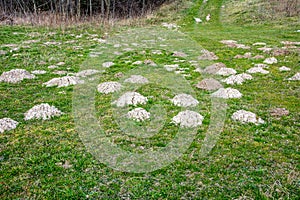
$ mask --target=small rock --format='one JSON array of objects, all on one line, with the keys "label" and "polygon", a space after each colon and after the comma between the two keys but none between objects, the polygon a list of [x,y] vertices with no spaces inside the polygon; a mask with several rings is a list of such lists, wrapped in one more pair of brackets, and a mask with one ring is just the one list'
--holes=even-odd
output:
[{"label": "small rock", "polygon": [[201,23],[203,21],[199,18],[196,18],[194,17],[195,22],[197,23]]},{"label": "small rock", "polygon": [[210,22],[211,16],[209,13],[206,17],[206,21],[208,22],[209,20]]}]

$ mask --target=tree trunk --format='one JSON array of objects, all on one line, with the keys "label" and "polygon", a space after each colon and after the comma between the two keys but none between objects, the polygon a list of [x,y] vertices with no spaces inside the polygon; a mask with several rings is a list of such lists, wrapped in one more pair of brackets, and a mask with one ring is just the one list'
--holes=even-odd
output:
[{"label": "tree trunk", "polygon": [[90,16],[92,16],[92,0],[89,1],[90,9]]},{"label": "tree trunk", "polygon": [[81,13],[81,1],[79,0],[75,1],[77,2],[77,15],[78,19],[80,19]]}]

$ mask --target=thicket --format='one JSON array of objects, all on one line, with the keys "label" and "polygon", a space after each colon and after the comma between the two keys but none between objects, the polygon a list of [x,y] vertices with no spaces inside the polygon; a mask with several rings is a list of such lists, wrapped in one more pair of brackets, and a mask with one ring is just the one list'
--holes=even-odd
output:
[{"label": "thicket", "polygon": [[160,6],[164,3],[171,0],[0,0],[0,14],[3,18],[7,17],[33,15],[41,15],[45,13],[58,14],[67,18],[72,18],[76,17],[78,19],[85,17],[96,16],[100,16],[106,18],[125,18],[139,16],[144,14]]}]

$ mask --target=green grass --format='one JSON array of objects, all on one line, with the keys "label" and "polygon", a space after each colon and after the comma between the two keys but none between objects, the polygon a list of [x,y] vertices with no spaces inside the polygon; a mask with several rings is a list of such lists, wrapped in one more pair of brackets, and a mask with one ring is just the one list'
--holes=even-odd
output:
[{"label": "green grass", "polygon": [[[254,80],[234,87],[243,93],[243,98],[236,100],[229,100],[224,129],[216,145],[208,156],[201,158],[200,149],[209,123],[210,105],[207,97],[209,93],[196,90],[197,98],[202,100],[201,113],[206,117],[195,139],[185,154],[171,165],[150,173],[139,174],[116,171],[98,161],[87,151],[76,130],[72,110],[72,97],[73,87],[63,88],[45,88],[41,84],[55,77],[47,67],[62,61],[66,63],[58,69],[77,72],[92,50],[98,46],[97,42],[90,39],[88,33],[102,35],[105,30],[100,28],[92,29],[70,29],[64,30],[13,26],[15,27],[0,26],[0,46],[7,44],[16,44],[21,45],[24,40],[39,39],[37,43],[29,44],[30,48],[21,48],[14,52],[9,52],[10,48],[1,47],[7,54],[0,57],[0,73],[20,67],[29,71],[40,69],[48,71],[47,75],[38,75],[36,79],[23,81],[17,84],[0,83],[0,118],[9,117],[21,123],[16,129],[0,135],[0,199],[7,199],[178,199],[253,199],[298,199],[300,194],[299,153],[300,140],[299,135],[300,124],[299,103],[300,94],[298,82],[284,80],[300,71],[299,55],[296,51],[287,56],[278,56],[279,63],[270,66],[268,75],[254,75]],[[281,47],[280,40],[299,41],[299,33],[294,32],[300,27],[283,24],[283,28],[269,24],[247,24],[222,21],[221,7],[224,2],[220,0],[209,0],[207,5],[202,6],[200,1],[194,1],[193,7],[183,11],[179,18],[180,30],[204,48],[214,52],[219,56],[219,61],[235,69],[240,73],[250,68],[255,63],[260,63],[264,60],[232,59],[236,55],[250,51],[254,54],[268,55],[255,49],[247,50],[229,48],[218,41],[226,39],[233,39],[250,46],[256,42],[265,42],[271,46]],[[117,143],[125,149],[134,152],[140,152],[139,147],[156,148],[166,145],[174,136],[178,128],[168,123],[164,127],[165,132],[162,132],[150,140],[142,140],[120,135],[118,126],[110,120],[106,113],[110,114],[110,96],[96,94],[96,105],[98,119],[105,123],[104,128],[107,134],[115,135]],[[103,80],[118,80],[113,76],[118,71],[127,72],[133,67],[125,62],[128,58],[138,60],[150,58],[159,63],[171,62],[170,52],[166,52],[162,55],[140,54],[136,52],[113,60],[117,65],[111,68],[102,76]],[[38,103],[48,103],[55,106],[66,114],[47,121],[24,121],[24,113]],[[241,124],[230,119],[231,114],[241,108],[255,113],[267,122],[260,126]],[[139,92],[154,96],[154,100],[167,104],[166,98],[172,98],[173,92],[155,85],[140,87]],[[278,120],[270,116],[269,110],[276,107],[285,107],[291,114]],[[192,72],[194,68],[186,63],[191,74],[188,80],[192,85],[203,79],[200,74]],[[212,19],[210,23],[195,24],[192,18],[197,16],[204,17],[211,12]],[[46,46],[42,44],[51,40],[63,42],[60,46]],[[290,67],[292,71],[281,73],[277,68],[283,65]],[[67,169],[58,165],[67,161],[73,166]],[[168,113],[172,114],[177,108],[168,104]],[[31,37],[26,33],[39,32],[39,36]],[[74,44],[65,43],[71,40],[77,40]],[[81,39],[77,38],[71,34],[82,35]],[[37,64],[41,61],[46,61],[45,65]],[[151,104],[143,107],[148,110]],[[52,36],[48,32],[57,32]],[[75,50],[74,46],[82,46]]]}]

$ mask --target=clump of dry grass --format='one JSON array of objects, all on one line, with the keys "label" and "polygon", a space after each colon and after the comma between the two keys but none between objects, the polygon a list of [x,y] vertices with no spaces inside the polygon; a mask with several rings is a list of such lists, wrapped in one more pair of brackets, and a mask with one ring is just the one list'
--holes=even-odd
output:
[{"label": "clump of dry grass", "polygon": [[242,0],[244,1],[236,0],[231,0],[225,2],[222,12],[222,20],[225,22],[239,22],[243,23],[248,22],[262,23],[269,22],[279,22],[283,20],[288,18],[293,21],[298,22],[298,17],[300,13],[300,2],[296,0],[272,0],[268,1],[258,0]]}]

